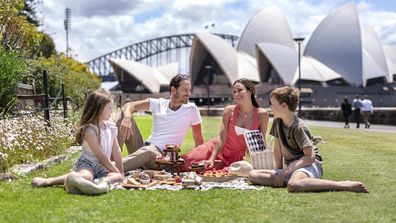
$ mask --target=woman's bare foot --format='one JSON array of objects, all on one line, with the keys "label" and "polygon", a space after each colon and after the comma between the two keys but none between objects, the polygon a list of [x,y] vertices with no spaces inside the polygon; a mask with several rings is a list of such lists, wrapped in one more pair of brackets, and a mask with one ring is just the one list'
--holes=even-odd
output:
[{"label": "woman's bare foot", "polygon": [[346,190],[348,191],[360,193],[369,193],[369,191],[366,187],[362,182],[354,181],[341,181],[341,183]]},{"label": "woman's bare foot", "polygon": [[32,187],[42,187],[49,186],[48,179],[39,177],[34,177],[36,178],[33,178],[31,183]]}]

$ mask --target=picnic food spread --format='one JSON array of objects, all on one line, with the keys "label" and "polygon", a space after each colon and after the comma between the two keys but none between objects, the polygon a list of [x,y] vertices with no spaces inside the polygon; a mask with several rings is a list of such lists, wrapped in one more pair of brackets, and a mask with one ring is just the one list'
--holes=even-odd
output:
[{"label": "picnic food spread", "polygon": [[231,175],[228,171],[228,169],[223,169],[221,170],[209,170],[204,172],[202,177],[204,182],[223,182],[232,180],[237,178],[237,176],[235,175]]},{"label": "picnic food spread", "polygon": [[158,183],[158,180],[156,180],[152,179],[148,173],[144,172],[137,172],[133,174],[132,175],[132,176],[124,181],[121,185],[126,188],[146,188],[154,185]]},{"label": "picnic food spread", "polygon": [[228,169],[216,170],[207,170],[200,173],[202,174],[198,174],[195,172],[186,172],[181,174],[180,176],[175,174],[174,175],[164,170],[160,171],[150,170],[139,170],[133,171],[127,179],[121,184],[124,188],[133,189],[146,189],[151,186],[158,185],[183,186],[183,188],[190,189],[195,189],[200,186],[204,182],[224,182],[236,179],[238,177],[235,175],[231,175],[228,171]]},{"label": "picnic food spread", "polygon": [[170,171],[172,175],[175,171],[179,176],[180,174],[180,166],[184,164],[184,159],[182,158],[178,155],[181,150],[180,145],[177,145],[167,144],[165,149],[164,150],[164,156],[159,156],[157,157],[155,162],[157,165],[157,169],[158,171],[161,167],[162,166],[166,166]]},{"label": "picnic food spread", "polygon": [[[232,175],[228,172],[228,168],[206,170],[205,162],[193,163],[189,169],[191,172],[180,173],[180,165],[184,165],[184,160],[178,154],[181,150],[179,145],[166,145],[166,149],[164,149],[164,156],[158,156],[155,162],[157,165],[157,170],[140,170],[130,171],[130,176],[120,185],[125,188],[146,189],[149,187],[160,184],[160,185],[181,186],[187,189],[195,189],[200,186],[204,182],[226,182],[237,178],[237,175]],[[160,169],[161,165],[164,165],[169,172]]]}]

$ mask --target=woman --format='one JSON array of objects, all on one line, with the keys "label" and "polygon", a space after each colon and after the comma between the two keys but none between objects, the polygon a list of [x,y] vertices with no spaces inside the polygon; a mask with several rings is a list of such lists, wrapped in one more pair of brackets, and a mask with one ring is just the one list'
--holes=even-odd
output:
[{"label": "woman", "polygon": [[233,95],[236,105],[232,105],[224,107],[224,112],[220,129],[220,136],[214,139],[193,149],[182,157],[184,159],[185,163],[181,169],[187,172],[192,163],[202,163],[209,169],[214,168],[214,160],[221,160],[221,163],[215,168],[220,169],[229,166],[234,162],[243,160],[247,147],[244,139],[243,132],[250,130],[260,130],[265,138],[269,117],[268,111],[260,107],[255,97],[255,87],[253,83],[247,79],[243,78],[235,81],[232,86]]},{"label": "woman", "polygon": [[345,123],[344,129],[345,128],[349,128],[349,118],[352,113],[352,107],[350,103],[348,102],[348,98],[346,97],[344,97],[344,101],[341,106],[341,109],[344,117]]}]

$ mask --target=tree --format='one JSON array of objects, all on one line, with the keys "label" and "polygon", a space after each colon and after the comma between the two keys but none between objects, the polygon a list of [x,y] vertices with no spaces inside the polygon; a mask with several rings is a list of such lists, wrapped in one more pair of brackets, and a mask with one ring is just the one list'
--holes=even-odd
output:
[{"label": "tree", "polygon": [[55,44],[53,40],[48,34],[44,33],[43,32],[43,37],[40,43],[39,49],[39,56],[44,56],[42,57],[48,58],[57,53],[55,48]]},{"label": "tree", "polygon": [[28,22],[36,26],[37,27],[41,26],[41,23],[37,16],[36,12],[36,8],[37,6],[40,2],[36,0],[27,0],[23,1],[25,2],[24,6],[21,12],[26,18]]},{"label": "tree", "polygon": [[71,97],[75,106],[82,105],[85,95],[91,90],[98,88],[100,84],[100,80],[97,76],[90,72],[87,66],[62,54],[58,55],[55,49],[55,45],[53,39],[48,35],[37,30],[38,21],[34,11],[38,0],[1,0],[0,3],[0,100],[1,113],[5,106],[16,100],[15,90],[18,83],[32,84],[37,94],[43,93],[43,88],[42,71],[46,69],[49,73],[49,94],[54,97],[58,95],[62,82],[65,86],[65,91],[66,95]]},{"label": "tree", "polygon": [[65,94],[72,98],[74,106],[78,107],[83,104],[86,93],[99,87],[100,83],[99,79],[95,74],[91,73],[86,65],[64,55],[60,54],[61,55],[53,55],[48,58],[41,57],[30,61],[30,70],[29,74],[25,75],[23,81],[24,83],[28,83],[33,85],[37,94],[43,93],[42,70],[47,70],[49,74],[49,93],[52,97],[56,96],[61,88],[62,82],[65,86]]},{"label": "tree", "polygon": [[35,25],[28,22],[26,16],[21,13],[24,6],[24,1],[20,0],[2,0],[0,4],[0,24],[1,44],[5,49],[15,51],[22,53],[25,57],[32,57],[31,52],[37,49],[43,37],[42,33],[39,31]]},{"label": "tree", "polygon": [[0,109],[3,113],[7,106],[8,108],[14,104],[11,102],[17,102],[15,91],[17,86],[20,82],[27,71],[27,66],[23,59],[16,53],[7,51],[0,45]]}]

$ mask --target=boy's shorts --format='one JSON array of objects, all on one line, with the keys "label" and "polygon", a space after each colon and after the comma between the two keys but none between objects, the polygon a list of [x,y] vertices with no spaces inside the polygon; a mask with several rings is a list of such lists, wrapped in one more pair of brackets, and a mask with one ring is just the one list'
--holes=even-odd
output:
[{"label": "boy's shorts", "polygon": [[91,171],[93,175],[93,179],[95,179],[107,176],[109,172],[104,166],[99,163],[95,162],[92,161],[83,157],[80,157],[75,163],[73,169],[76,172],[82,170],[80,169],[85,169]]},{"label": "boy's shorts", "polygon": [[[320,163],[316,162],[315,161],[312,165],[300,168],[289,174],[285,177],[284,182],[286,185],[294,172],[298,172],[302,172],[306,174],[311,178],[315,178],[319,179],[321,178],[323,173],[322,166]],[[282,169],[275,169],[276,173],[276,175],[279,175],[281,173]]]}]

